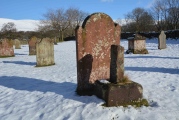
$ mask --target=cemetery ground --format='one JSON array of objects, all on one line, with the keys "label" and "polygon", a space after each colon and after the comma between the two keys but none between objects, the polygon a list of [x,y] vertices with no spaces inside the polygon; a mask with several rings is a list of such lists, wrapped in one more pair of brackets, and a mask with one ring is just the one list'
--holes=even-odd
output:
[{"label": "cemetery ground", "polygon": [[[121,106],[117,107],[103,107],[104,101],[94,96],[78,96],[75,91],[77,86],[76,52],[76,45],[75,41],[62,42],[54,46],[55,65],[44,67],[36,67],[36,55],[29,55],[29,49],[28,45],[22,45],[20,49],[14,49],[15,57],[0,58],[0,119],[5,120],[43,120],[96,120],[179,120],[179,45],[179,40],[167,40],[167,49],[158,50],[158,39],[146,40],[146,41],[146,47],[149,53],[150,54],[124,54],[124,60],[125,74],[129,76],[131,80],[135,81],[143,86],[143,97],[148,100],[150,106],[148,107],[143,106],[139,108],[136,108],[132,106],[124,107]],[[128,48],[128,40],[121,40],[120,45],[124,47],[126,52]]]}]

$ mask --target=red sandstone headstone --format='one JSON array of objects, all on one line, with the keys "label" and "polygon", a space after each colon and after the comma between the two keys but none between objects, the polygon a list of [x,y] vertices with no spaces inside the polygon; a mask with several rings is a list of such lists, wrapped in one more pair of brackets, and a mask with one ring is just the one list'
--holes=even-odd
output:
[{"label": "red sandstone headstone", "polygon": [[4,39],[2,40],[0,40],[0,57],[13,57],[14,55],[13,43],[12,40]]},{"label": "red sandstone headstone", "polygon": [[76,35],[77,43],[76,41],[77,51],[77,84],[78,82],[77,90],[78,94],[81,90],[81,92],[88,91],[90,91],[92,86],[91,85],[97,80],[105,79],[109,80],[110,78],[110,62],[111,58],[110,53],[111,45],[119,45],[120,43],[120,39],[121,27],[117,24],[115,24],[111,18],[107,15],[103,13],[94,13],[86,18],[82,25],[82,27],[78,27],[76,30]]},{"label": "red sandstone headstone", "polygon": [[32,37],[28,42],[29,46],[29,55],[36,55],[36,46],[37,38],[36,37]]}]

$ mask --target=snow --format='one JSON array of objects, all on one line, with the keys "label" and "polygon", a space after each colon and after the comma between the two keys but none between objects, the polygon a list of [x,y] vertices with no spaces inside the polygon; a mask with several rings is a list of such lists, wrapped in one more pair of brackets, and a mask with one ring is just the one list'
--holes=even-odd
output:
[{"label": "snow", "polygon": [[[148,100],[150,107],[143,106],[139,108],[129,106],[125,108],[121,106],[117,107],[105,107],[101,105],[105,102],[95,96],[78,96],[75,92],[77,86],[76,55],[76,46],[75,41],[63,42],[55,46],[55,65],[46,67],[35,67],[36,63],[36,56],[29,56],[29,49],[27,45],[22,45],[22,49],[15,49],[15,57],[4,58],[0,58],[0,119],[3,120],[72,120],[147,120],[175,120],[179,119],[179,46],[179,40],[167,40],[167,48],[162,50],[158,50],[157,38],[152,40],[147,40],[146,44],[149,54],[142,55],[136,54],[124,54],[125,58],[125,74],[127,74],[131,80],[140,83],[143,87],[143,97]],[[121,44],[127,51],[128,45],[127,40],[121,40]]]},{"label": "snow", "polygon": [[3,24],[7,24],[9,22],[13,22],[15,24],[18,31],[34,31],[38,29],[39,20],[32,20],[28,19],[30,20],[26,19],[22,20],[17,20],[4,18],[0,18],[0,30],[3,26]]}]

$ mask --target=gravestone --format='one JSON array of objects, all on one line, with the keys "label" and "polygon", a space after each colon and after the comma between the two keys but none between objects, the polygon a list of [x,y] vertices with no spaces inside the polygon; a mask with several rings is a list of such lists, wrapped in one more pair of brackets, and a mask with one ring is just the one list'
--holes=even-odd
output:
[{"label": "gravestone", "polygon": [[117,24],[115,24],[111,18],[107,15],[103,13],[96,13],[89,15],[84,21],[81,27],[76,28],[76,33],[77,59],[77,93],[80,94],[90,94],[93,90],[93,84],[98,80],[105,79],[109,80],[110,78],[110,59],[111,61],[110,53],[111,45],[119,45],[120,43],[120,39],[121,27]]},{"label": "gravestone", "polygon": [[1,39],[3,40],[0,40],[0,57],[11,57],[15,56],[14,53],[13,44],[12,40],[5,39]]},{"label": "gravestone", "polygon": [[29,47],[29,55],[36,55],[36,48],[37,38],[35,36],[33,37],[28,41]]},{"label": "gravestone", "polygon": [[139,34],[135,34],[134,36],[127,38],[128,40],[128,50],[126,52],[127,54],[131,53],[136,54],[148,54],[148,50],[146,48],[146,38],[142,36]]},{"label": "gravestone", "polygon": [[[144,105],[148,105],[146,100],[142,99],[143,95],[143,89],[141,85],[137,83],[132,81],[125,76],[124,75],[124,48],[120,44],[120,37],[121,29],[119,25],[114,23],[111,18],[107,15],[103,13],[94,13],[86,18],[82,25],[82,27],[78,27],[76,30],[77,62],[77,93],[80,95],[95,95],[104,100],[105,100],[107,107],[113,106],[117,106],[122,105],[122,106],[129,105],[135,105],[139,106]],[[144,101],[145,103],[141,102]]]},{"label": "gravestone", "polygon": [[21,44],[19,40],[17,39],[14,40],[15,48],[16,49],[21,49]]},{"label": "gravestone", "polygon": [[164,32],[165,31],[161,31],[161,32],[158,38],[158,49],[165,49],[166,47],[166,36]]},{"label": "gravestone", "polygon": [[36,43],[36,61],[37,61],[36,65],[37,67],[44,66],[48,66],[56,64],[54,62],[54,45],[53,40],[52,40],[49,38],[43,38],[40,42]]}]

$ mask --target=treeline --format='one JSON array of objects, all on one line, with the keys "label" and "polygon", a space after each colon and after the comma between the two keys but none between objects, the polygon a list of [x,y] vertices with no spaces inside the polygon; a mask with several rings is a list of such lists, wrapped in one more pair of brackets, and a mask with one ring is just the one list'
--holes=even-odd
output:
[{"label": "treeline", "polygon": [[[179,29],[179,0],[156,0],[149,9],[140,8],[136,8],[130,12],[126,14],[125,15],[125,23],[122,27],[122,31],[125,32],[149,32],[154,31],[158,32],[162,30],[166,31],[171,30],[175,30]],[[117,21],[121,22],[120,20]]]},{"label": "treeline", "polygon": [[[169,31],[165,31],[166,37],[166,39],[179,39],[179,30],[167,30]],[[138,32],[140,35],[145,36],[145,37],[150,39],[154,38],[158,38],[158,37],[160,33],[161,32]],[[127,38],[132,36],[137,32],[122,32],[121,35],[121,39],[127,39]]]}]

